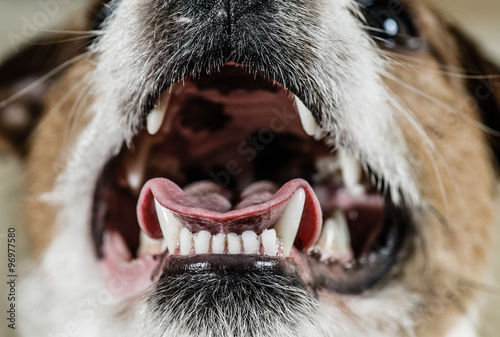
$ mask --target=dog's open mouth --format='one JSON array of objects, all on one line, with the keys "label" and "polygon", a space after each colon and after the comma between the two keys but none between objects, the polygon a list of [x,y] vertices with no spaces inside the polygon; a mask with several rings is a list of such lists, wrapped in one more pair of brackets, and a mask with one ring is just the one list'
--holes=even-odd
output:
[{"label": "dog's open mouth", "polygon": [[249,74],[235,65],[226,65],[220,72],[185,78],[160,95],[156,105],[145,119],[145,127],[136,136],[133,143],[108,163],[96,188],[92,230],[97,252],[108,275],[126,282],[126,290],[130,293],[143,290],[162,274],[201,271],[215,273],[238,269],[242,272],[250,272],[265,268],[277,273],[292,270],[310,290],[324,289],[344,293],[357,293],[372,286],[384,277],[395,263],[406,233],[407,223],[404,210],[393,205],[384,190],[384,183],[374,175],[346,149],[326,146],[311,114],[299,99],[280,85],[258,74]]}]

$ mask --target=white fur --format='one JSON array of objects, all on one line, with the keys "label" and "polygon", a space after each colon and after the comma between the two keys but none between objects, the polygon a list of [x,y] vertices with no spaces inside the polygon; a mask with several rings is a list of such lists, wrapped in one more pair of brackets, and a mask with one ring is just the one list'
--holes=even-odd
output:
[{"label": "white fur", "polygon": [[475,337],[477,336],[476,325],[475,327],[474,322],[471,318],[467,317],[463,317],[453,329],[448,333],[446,337]]}]

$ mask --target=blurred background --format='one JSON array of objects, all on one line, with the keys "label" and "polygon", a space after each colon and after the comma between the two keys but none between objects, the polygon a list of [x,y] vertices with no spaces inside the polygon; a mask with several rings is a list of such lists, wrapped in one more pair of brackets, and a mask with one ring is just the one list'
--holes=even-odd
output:
[{"label": "blurred background", "polygon": [[[14,52],[17,41],[13,41],[13,33],[21,36],[26,20],[33,20],[36,16],[40,28],[38,34],[48,33],[67,20],[71,13],[76,13],[89,1],[85,0],[64,0],[56,1],[60,6],[49,11],[42,6],[47,0],[0,0],[0,62]],[[441,10],[448,19],[455,22],[478,42],[485,53],[500,65],[500,0],[426,0]],[[17,249],[21,255],[25,253],[28,247],[24,244],[22,227],[19,227],[20,202],[22,183],[22,167],[15,157],[0,154],[0,303],[0,313],[7,307],[6,292],[3,288],[5,283],[6,257],[6,245],[5,240],[8,227],[16,227],[19,239]],[[500,337],[500,229],[496,235],[497,249],[495,255],[491,257],[492,262],[490,279],[488,283],[496,289],[485,293],[484,299],[485,305],[477,321],[481,337]],[[0,336],[15,336],[14,330],[6,329],[3,313],[0,317]],[[44,16],[38,15],[41,10],[49,14]],[[500,211],[500,199],[497,207]],[[20,310],[29,310],[29,308],[20,308]]]}]

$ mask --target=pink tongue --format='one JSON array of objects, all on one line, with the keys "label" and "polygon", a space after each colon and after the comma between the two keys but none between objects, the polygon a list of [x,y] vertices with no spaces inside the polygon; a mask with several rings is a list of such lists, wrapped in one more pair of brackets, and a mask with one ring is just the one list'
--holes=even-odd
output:
[{"label": "pink tongue", "polygon": [[[257,182],[246,188],[238,197],[231,192],[223,189],[213,182],[203,181],[189,185],[183,190],[170,180],[162,178],[156,178],[147,182],[142,189],[137,208],[138,220],[143,231],[151,237],[157,239],[163,237],[156,214],[154,199],[165,208],[169,209],[193,234],[204,229],[214,235],[221,232],[241,234],[245,231],[250,230],[259,234],[266,229],[272,228],[285,209],[289,200],[298,189],[302,188],[306,194],[306,200],[295,244],[300,249],[306,249],[313,245],[317,240],[321,231],[322,215],[321,208],[314,192],[310,186],[305,180],[297,179],[287,182],[280,190],[275,184],[268,182]],[[232,200],[238,200],[234,205]]]}]

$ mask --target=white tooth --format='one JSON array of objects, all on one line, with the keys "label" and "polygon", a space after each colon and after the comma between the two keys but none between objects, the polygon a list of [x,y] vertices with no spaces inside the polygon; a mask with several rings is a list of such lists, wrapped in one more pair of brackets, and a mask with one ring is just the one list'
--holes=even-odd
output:
[{"label": "white tooth", "polygon": [[301,220],[306,197],[304,189],[298,189],[290,199],[283,213],[275,225],[274,228],[278,237],[282,243],[283,255],[288,258],[289,255],[296,237]]},{"label": "white tooth", "polygon": [[171,95],[171,90],[169,89],[162,94],[156,103],[154,108],[150,111],[147,117],[147,130],[149,134],[154,135],[160,130],[167,111]]},{"label": "white tooth", "polygon": [[345,149],[339,149],[338,152],[339,160],[341,167],[341,172],[343,181],[345,186],[351,195],[358,196],[364,193],[364,187],[360,183],[362,176],[362,167],[357,158]]},{"label": "white tooth", "polygon": [[130,187],[132,190],[136,191],[140,190],[141,184],[143,181],[142,167],[139,166],[141,165],[135,165],[132,167],[127,168],[127,182]]},{"label": "white tooth", "polygon": [[194,246],[196,254],[207,254],[209,250],[210,246],[210,243],[212,236],[208,231],[201,231],[194,235]]},{"label": "white tooth", "polygon": [[147,130],[150,135],[155,135],[160,129],[162,125],[166,110],[162,109],[159,107],[154,107],[149,113],[147,117]]},{"label": "white tooth", "polygon": [[218,234],[213,236],[212,239],[212,253],[215,254],[223,254],[225,249],[226,243],[226,234],[222,233],[220,233]]},{"label": "white tooth", "polygon": [[183,227],[182,223],[177,219],[171,211],[165,208],[158,203],[155,198],[155,206],[157,215],[160,225],[161,230],[163,234],[168,249],[170,254],[175,254],[179,243],[181,230]]},{"label": "white tooth", "polygon": [[317,131],[318,127],[317,123],[311,112],[297,96],[295,96],[295,100],[296,106],[303,128],[307,135],[311,136],[315,136]]},{"label": "white tooth", "polygon": [[338,248],[336,238],[338,235],[337,233],[338,229],[338,225],[334,219],[330,218],[324,221],[322,230],[321,235],[317,243],[321,248],[324,252],[333,253],[338,251]]},{"label": "white tooth", "polygon": [[240,254],[241,252],[241,237],[234,233],[228,233],[227,236],[228,250],[229,254]]},{"label": "white tooth", "polygon": [[260,240],[256,233],[252,231],[246,231],[241,235],[242,239],[244,250],[246,254],[257,254],[259,253],[260,245]]},{"label": "white tooth", "polygon": [[317,244],[325,253],[333,255],[337,257],[344,257],[351,253],[351,249],[350,236],[347,221],[342,211],[336,210],[332,217],[325,220],[323,226],[322,232]]},{"label": "white tooth", "polygon": [[334,214],[334,218],[338,226],[338,232],[339,234],[337,242],[339,249],[341,255],[351,254],[351,245],[350,234],[347,220],[344,214],[341,210],[336,210]]},{"label": "white tooth", "polygon": [[189,255],[191,252],[193,245],[193,236],[191,232],[186,228],[182,228],[180,232],[180,255]]},{"label": "white tooth", "polygon": [[144,232],[140,232],[139,242],[138,255],[141,256],[148,254],[149,255],[157,255],[163,253],[167,248],[165,239],[153,239],[148,236]]},{"label": "white tooth", "polygon": [[271,256],[276,256],[278,252],[278,247],[279,249],[277,237],[275,229],[271,229],[269,230],[264,230],[264,231],[261,235],[261,239],[265,254]]}]

